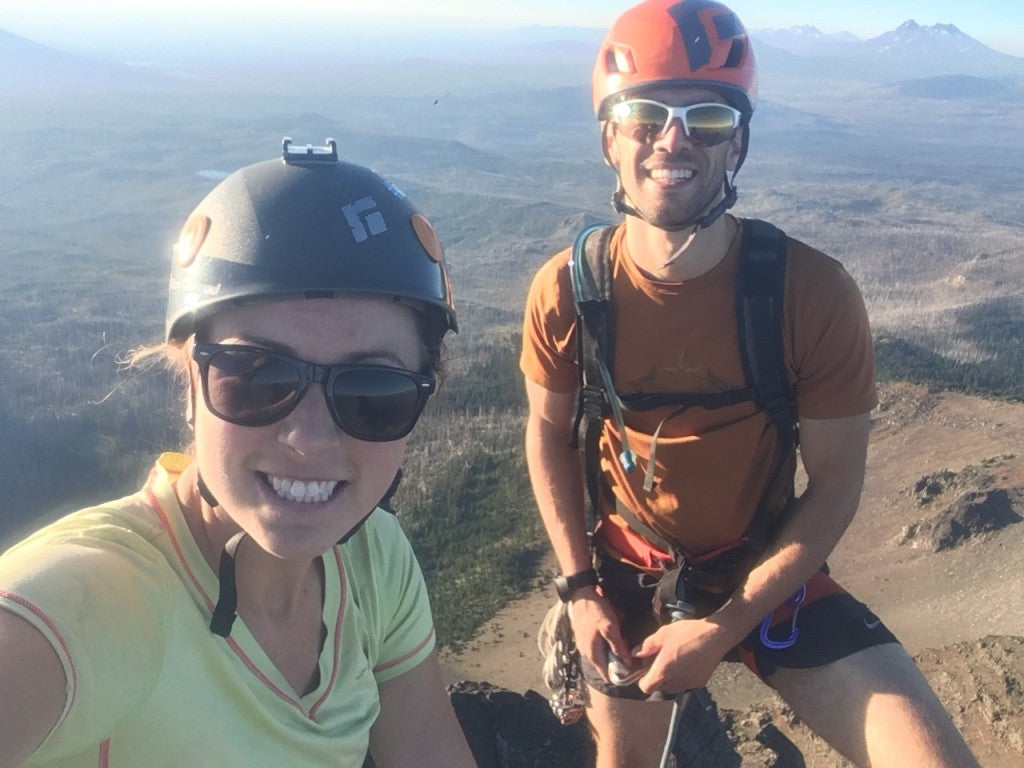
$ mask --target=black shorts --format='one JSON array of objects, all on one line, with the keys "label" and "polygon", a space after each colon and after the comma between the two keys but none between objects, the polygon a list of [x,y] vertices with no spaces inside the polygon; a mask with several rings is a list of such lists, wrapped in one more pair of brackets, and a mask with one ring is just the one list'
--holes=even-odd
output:
[{"label": "black shorts", "polygon": [[[741,661],[769,686],[776,668],[803,669],[826,665],[864,649],[899,641],[870,609],[843,589],[828,574],[826,569],[817,573],[794,595],[751,631],[743,641],[726,655],[725,661]],[[651,606],[657,580],[644,572],[606,556],[598,558],[598,571],[602,578],[601,590],[619,612],[622,620],[621,628],[629,647],[635,647],[660,626]],[[666,700],[672,698],[660,693],[644,694],[636,684],[616,686],[604,681],[590,662],[582,658],[583,675],[588,685],[614,698]]]}]

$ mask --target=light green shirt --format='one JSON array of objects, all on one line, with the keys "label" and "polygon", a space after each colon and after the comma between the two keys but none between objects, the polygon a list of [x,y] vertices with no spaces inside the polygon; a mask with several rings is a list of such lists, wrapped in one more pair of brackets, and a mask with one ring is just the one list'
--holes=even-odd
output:
[{"label": "light green shirt", "polygon": [[211,634],[209,623],[219,583],[193,540],[176,499],[172,484],[189,459],[177,454],[163,454],[140,493],[112,503],[76,512],[30,536],[0,557],[0,606],[27,619],[47,637],[63,663],[67,684],[67,702],[59,722],[26,766],[158,768],[189,766],[243,767],[264,766],[361,766],[367,749],[369,730],[379,711],[378,684],[415,668],[434,650],[434,633],[424,582],[410,546],[393,515],[377,509],[353,538],[323,554],[325,585],[323,620],[327,632],[319,662],[319,686],[306,696],[297,695],[238,618],[228,639]]}]

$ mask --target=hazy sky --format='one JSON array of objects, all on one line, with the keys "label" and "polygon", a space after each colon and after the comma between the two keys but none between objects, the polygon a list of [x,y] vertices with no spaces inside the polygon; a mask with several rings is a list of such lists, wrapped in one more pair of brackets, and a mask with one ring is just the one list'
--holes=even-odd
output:
[{"label": "hazy sky", "polygon": [[[241,17],[250,21],[265,20],[281,24],[300,24],[312,19],[356,14],[381,16],[456,19],[488,24],[543,24],[606,27],[620,11],[632,4],[628,0],[281,0],[275,3],[240,0],[38,0],[0,0],[0,27],[35,39],[52,34],[52,42],[61,42],[87,24],[92,32],[107,24],[114,28],[138,23],[141,30],[168,17],[201,26]],[[968,34],[997,49],[1024,57],[1024,2],[1017,0],[836,0],[733,0],[728,3],[741,17],[749,29],[780,28],[810,23],[825,32],[849,31],[861,37],[871,37],[891,30],[910,18],[923,25],[952,23]]]}]

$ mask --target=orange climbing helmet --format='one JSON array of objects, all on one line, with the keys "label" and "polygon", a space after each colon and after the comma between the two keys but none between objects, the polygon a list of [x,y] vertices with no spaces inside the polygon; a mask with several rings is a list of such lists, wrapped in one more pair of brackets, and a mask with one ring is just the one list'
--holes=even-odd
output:
[{"label": "orange climbing helmet", "polygon": [[624,12],[612,25],[599,51],[593,73],[593,107],[599,119],[606,119],[608,108],[617,101],[635,95],[646,89],[659,86],[692,86],[715,91],[741,112],[745,124],[753,112],[757,96],[757,68],[750,40],[739,18],[723,4],[709,0],[646,0]]}]

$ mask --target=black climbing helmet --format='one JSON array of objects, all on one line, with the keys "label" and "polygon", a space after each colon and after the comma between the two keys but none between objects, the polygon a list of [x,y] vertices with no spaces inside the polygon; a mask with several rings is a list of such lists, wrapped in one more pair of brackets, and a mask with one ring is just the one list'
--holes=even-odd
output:
[{"label": "black climbing helmet", "polygon": [[395,185],[365,167],[339,161],[336,143],[329,138],[325,147],[297,146],[285,138],[281,158],[246,166],[222,181],[191,213],[174,248],[166,320],[166,341],[182,341],[195,332],[200,322],[224,308],[257,301],[292,297],[319,298],[343,295],[368,295],[393,298],[426,314],[439,337],[449,330],[457,330],[455,310],[440,242],[429,222]]}]

